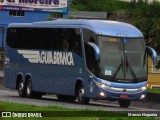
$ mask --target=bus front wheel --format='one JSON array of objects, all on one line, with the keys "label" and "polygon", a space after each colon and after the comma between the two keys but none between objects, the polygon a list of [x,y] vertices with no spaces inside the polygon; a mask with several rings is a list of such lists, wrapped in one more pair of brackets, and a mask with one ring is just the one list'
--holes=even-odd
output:
[{"label": "bus front wheel", "polygon": [[88,104],[90,100],[89,98],[85,97],[85,93],[84,88],[82,84],[80,84],[78,88],[78,100],[80,104]]},{"label": "bus front wheel", "polygon": [[128,108],[130,106],[131,102],[130,100],[119,100],[119,103],[120,107],[124,108]]},{"label": "bus front wheel", "polygon": [[25,86],[23,80],[20,80],[18,84],[18,92],[20,97],[25,97],[26,96],[25,91]]}]

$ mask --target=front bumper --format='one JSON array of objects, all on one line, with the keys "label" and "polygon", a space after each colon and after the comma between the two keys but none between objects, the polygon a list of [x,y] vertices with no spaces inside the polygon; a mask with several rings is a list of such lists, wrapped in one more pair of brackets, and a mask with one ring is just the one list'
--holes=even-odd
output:
[{"label": "front bumper", "polygon": [[[122,100],[120,99],[127,100],[135,101],[140,100],[144,100],[146,96],[147,90],[145,89],[139,89],[142,88],[138,86],[145,86],[147,83],[148,82],[140,83],[140,85],[136,83],[137,84],[132,84],[132,87],[128,86],[127,88],[127,85],[123,87],[121,87],[125,84],[123,83],[116,83],[116,86],[114,86],[114,84],[110,86],[105,87],[105,85],[102,86],[97,84],[94,80],[93,83],[89,85],[88,91],[89,89],[89,94],[86,96],[93,99],[100,99],[117,100]],[[128,85],[130,85],[129,83]]]}]

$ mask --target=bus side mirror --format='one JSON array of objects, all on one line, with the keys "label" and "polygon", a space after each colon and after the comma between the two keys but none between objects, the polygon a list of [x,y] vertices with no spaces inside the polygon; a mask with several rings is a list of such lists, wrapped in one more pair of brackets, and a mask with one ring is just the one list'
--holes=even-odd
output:
[{"label": "bus side mirror", "polygon": [[157,59],[157,55],[156,51],[152,48],[148,46],[146,46],[147,50],[149,50],[152,54],[152,58],[154,65],[156,63]]},{"label": "bus side mirror", "polygon": [[100,52],[99,48],[95,43],[89,42],[88,43],[92,48],[93,46],[93,48],[95,52],[95,59],[99,61],[100,59]]}]

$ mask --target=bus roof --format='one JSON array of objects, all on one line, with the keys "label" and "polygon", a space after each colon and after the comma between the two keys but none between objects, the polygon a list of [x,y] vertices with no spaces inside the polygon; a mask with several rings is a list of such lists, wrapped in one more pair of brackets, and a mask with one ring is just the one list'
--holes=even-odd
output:
[{"label": "bus roof", "polygon": [[127,23],[115,21],[103,20],[99,20],[81,19],[58,19],[50,21],[45,21],[29,23],[13,23],[9,24],[8,28],[13,27],[25,27],[44,28],[85,28],[89,29],[98,34],[111,36],[134,37],[143,37],[143,36],[142,32],[132,25]]}]

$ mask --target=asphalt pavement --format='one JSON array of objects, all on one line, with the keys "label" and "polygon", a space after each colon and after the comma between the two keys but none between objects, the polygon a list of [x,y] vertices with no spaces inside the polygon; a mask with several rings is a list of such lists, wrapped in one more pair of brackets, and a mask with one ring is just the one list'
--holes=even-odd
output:
[{"label": "asphalt pavement", "polygon": [[[136,107],[146,108],[151,109],[155,109],[160,110],[160,94],[147,93],[147,97],[145,101],[133,101],[131,102],[131,106]],[[0,77],[0,90],[5,90],[12,91],[10,89],[6,88],[5,88],[4,84],[3,77]],[[119,104],[117,103],[119,102],[115,101],[116,102],[104,100],[101,100],[98,102],[108,104],[112,104],[117,106]],[[18,93],[17,96],[18,98]]]}]

